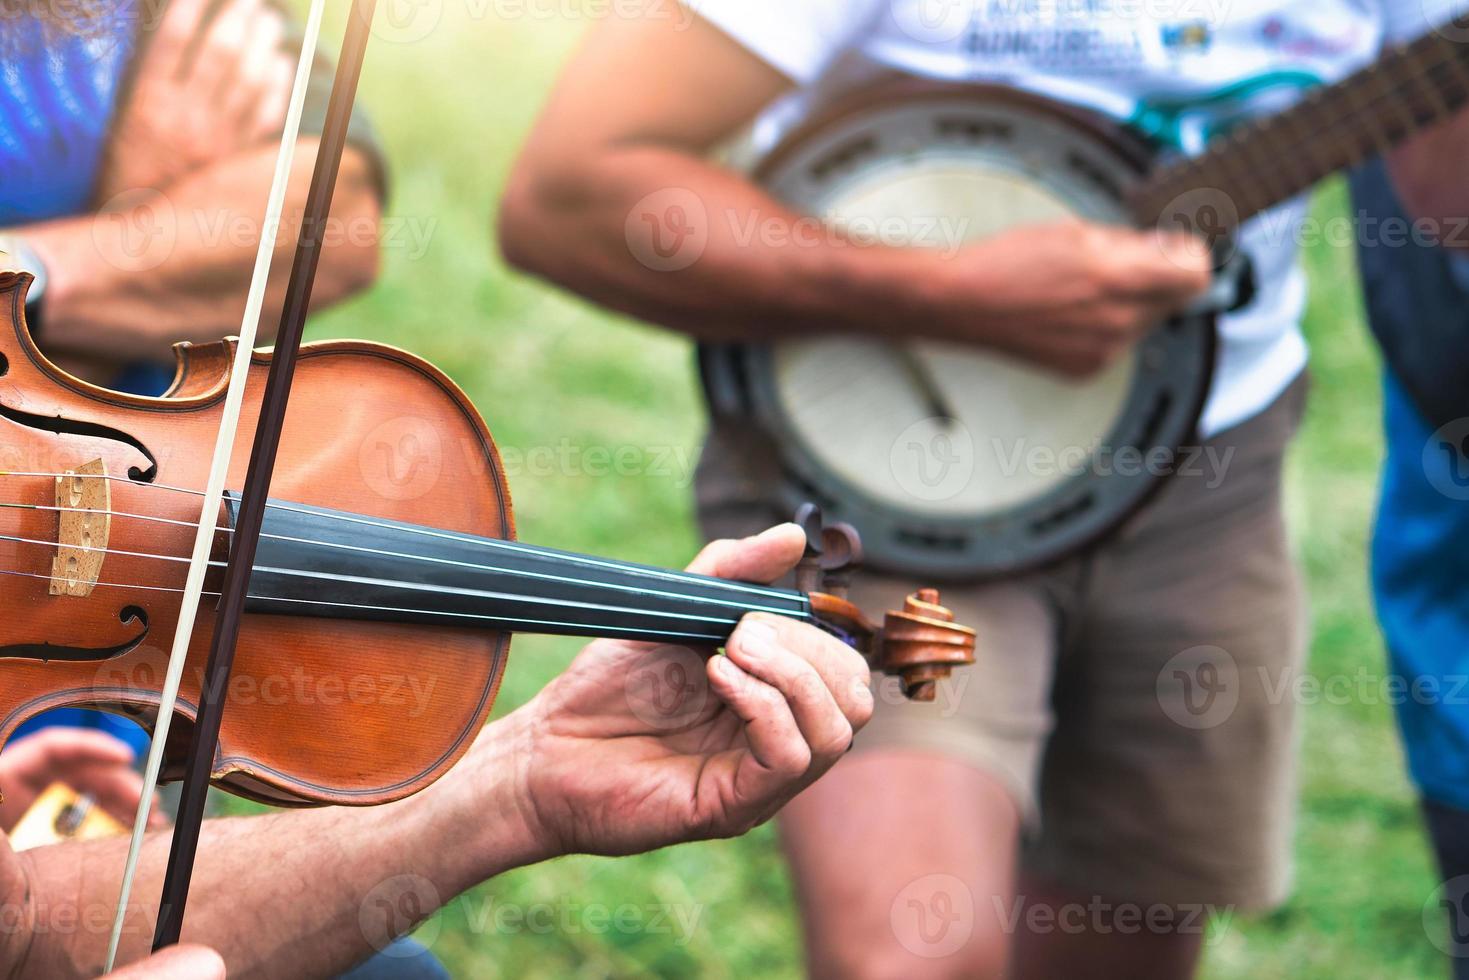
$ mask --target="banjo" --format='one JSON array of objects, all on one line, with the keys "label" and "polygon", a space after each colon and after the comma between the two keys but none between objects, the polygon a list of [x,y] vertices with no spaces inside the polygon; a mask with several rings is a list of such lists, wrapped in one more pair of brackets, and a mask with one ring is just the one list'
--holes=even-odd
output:
[{"label": "banjo", "polygon": [[1194,308],[1156,328],[1127,355],[1090,378],[1070,379],[981,347],[821,334],[770,344],[704,345],[699,359],[712,415],[754,427],[773,444],[780,467],[779,503],[815,499],[835,518],[860,528],[871,564],[892,571],[962,579],[999,577],[1046,564],[1097,541],[1136,511],[1178,465],[1182,446],[1194,438],[1213,375],[1217,317],[1249,303],[1249,263],[1229,247],[1242,223],[1449,116],[1469,100],[1469,48],[1443,30],[1390,50],[1372,66],[1309,95],[1282,113],[1243,124],[1212,142],[1200,157],[1169,157],[1139,132],[1088,112],[1005,87],[904,81],[883,83],[840,102],[783,141],[755,167],[755,176],[776,198],[847,231],[903,227],[907,244],[956,246],[1022,225],[1065,219],[1181,230],[1202,236],[1218,256],[1216,285]]}]

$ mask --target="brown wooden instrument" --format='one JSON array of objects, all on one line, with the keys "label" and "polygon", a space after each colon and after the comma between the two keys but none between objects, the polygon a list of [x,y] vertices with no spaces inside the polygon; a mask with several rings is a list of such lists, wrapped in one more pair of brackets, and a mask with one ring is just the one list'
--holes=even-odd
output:
[{"label": "brown wooden instrument", "polygon": [[[511,501],[491,432],[462,391],[438,370],[405,352],[363,342],[308,345],[300,355],[212,773],[216,786],[275,805],[382,804],[422,790],[451,767],[483,726],[503,675],[512,632],[615,637],[718,646],[746,613],[763,611],[811,621],[840,635],[921,698],[932,698],[934,681],[973,658],[974,637],[925,591],[878,627],[842,596],[859,549],[854,534],[806,515],[811,551],[798,573],[798,591],[735,583],[516,544]],[[101,708],[153,723],[197,521],[201,486],[216,433],[233,345],[179,346],[176,382],[164,399],[138,398],[87,385],[51,365],[33,343],[22,320],[26,275],[3,273],[0,284],[0,609],[0,740],[44,710],[69,706]],[[228,497],[176,715],[184,723],[196,716],[222,566],[227,556],[237,497]],[[254,355],[239,446],[252,440],[270,354]],[[175,724],[165,774],[176,778],[190,724]],[[237,452],[229,486],[239,487],[249,453]]]}]

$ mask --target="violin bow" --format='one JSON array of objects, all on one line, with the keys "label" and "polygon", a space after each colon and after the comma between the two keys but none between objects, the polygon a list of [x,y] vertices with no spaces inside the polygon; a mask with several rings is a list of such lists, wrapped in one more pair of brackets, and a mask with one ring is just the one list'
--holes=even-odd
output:
[{"label": "violin bow", "polygon": [[[312,176],[232,543],[198,709],[162,893],[153,951],[179,943],[212,774],[225,700],[301,340],[375,6],[377,0],[353,0]],[[270,193],[183,600],[145,773],[145,787],[136,820],[108,953],[107,972],[114,968],[173,714],[202,595],[239,423],[248,371],[254,348],[324,8],[324,0],[311,0]]]}]

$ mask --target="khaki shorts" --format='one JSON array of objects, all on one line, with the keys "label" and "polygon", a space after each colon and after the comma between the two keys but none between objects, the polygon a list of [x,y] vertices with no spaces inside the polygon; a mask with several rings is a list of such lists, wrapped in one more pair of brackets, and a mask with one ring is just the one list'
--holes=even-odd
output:
[{"label": "khaki shorts", "polygon": [[[1123,901],[1263,909],[1283,900],[1289,885],[1289,852],[1296,795],[1296,716],[1287,681],[1301,668],[1304,650],[1303,591],[1289,552],[1282,516],[1282,461],[1303,410],[1306,385],[1302,378],[1263,414],[1205,443],[1199,474],[1172,476],[1150,503],[1102,545],[1013,582],[944,588],[942,601],[979,634],[978,663],[941,686],[937,704],[904,704],[892,680],[880,681],[875,718],[858,739],[856,750],[922,749],[965,760],[1005,783],[1032,830],[1025,851],[1026,866],[1065,886]],[[771,458],[738,432],[713,432],[699,476],[700,516],[710,537],[740,536],[785,518],[758,498]],[[921,582],[861,572],[853,598],[871,613],[896,607]]]}]

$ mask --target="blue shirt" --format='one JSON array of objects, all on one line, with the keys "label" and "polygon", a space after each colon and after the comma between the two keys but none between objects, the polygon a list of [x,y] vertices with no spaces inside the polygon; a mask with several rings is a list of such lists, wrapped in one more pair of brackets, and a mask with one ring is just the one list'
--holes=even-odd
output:
[{"label": "blue shirt", "polygon": [[89,207],[127,68],[133,56],[138,26],[131,1],[104,6],[108,11],[97,23],[88,25],[85,37],[69,37],[30,18],[0,22],[0,179],[0,226],[17,225],[86,212]]}]

